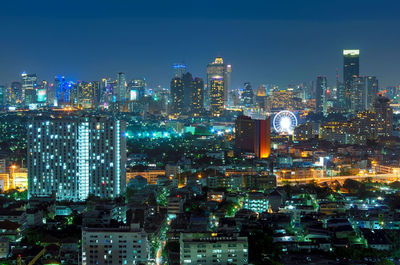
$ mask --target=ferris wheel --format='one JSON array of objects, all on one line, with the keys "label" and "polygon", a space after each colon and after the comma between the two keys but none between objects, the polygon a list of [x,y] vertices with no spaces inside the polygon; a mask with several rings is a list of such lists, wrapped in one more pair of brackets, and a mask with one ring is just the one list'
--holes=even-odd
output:
[{"label": "ferris wheel", "polygon": [[298,125],[298,121],[294,113],[290,111],[286,110],[284,110],[277,113],[274,117],[273,122],[273,126],[276,131],[281,134],[293,134],[293,132],[294,128]]}]

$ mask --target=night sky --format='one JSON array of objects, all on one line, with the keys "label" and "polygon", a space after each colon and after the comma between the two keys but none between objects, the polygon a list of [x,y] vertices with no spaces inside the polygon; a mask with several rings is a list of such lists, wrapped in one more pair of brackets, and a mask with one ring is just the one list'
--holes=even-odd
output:
[{"label": "night sky", "polygon": [[0,1],[0,85],[19,79],[20,72],[37,73],[40,79],[52,80],[56,74],[62,74],[71,80],[98,80],[103,77],[115,77],[117,72],[125,72],[128,78],[146,77],[150,86],[160,84],[167,87],[173,74],[172,63],[185,62],[193,74],[204,78],[206,66],[218,54],[232,65],[232,86],[237,87],[248,81],[255,87],[261,84],[278,84],[283,87],[300,82],[314,80],[318,74],[327,74],[329,85],[334,85],[335,69],[342,70],[341,48],[361,48],[360,73],[367,75],[376,75],[383,87],[400,83],[399,69],[400,55],[400,1],[303,0],[281,1],[238,1],[144,0],[140,1],[104,0],[56,0]]}]

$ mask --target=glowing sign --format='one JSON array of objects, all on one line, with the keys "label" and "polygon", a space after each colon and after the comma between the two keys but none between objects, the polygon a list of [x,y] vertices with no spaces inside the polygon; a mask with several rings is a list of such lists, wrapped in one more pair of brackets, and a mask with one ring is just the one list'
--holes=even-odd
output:
[{"label": "glowing sign", "polygon": [[347,55],[356,56],[360,54],[360,50],[356,49],[352,49],[354,50],[343,50],[343,55]]},{"label": "glowing sign", "polygon": [[37,102],[46,102],[46,97],[47,99],[46,93],[46,89],[38,89],[37,92]]}]

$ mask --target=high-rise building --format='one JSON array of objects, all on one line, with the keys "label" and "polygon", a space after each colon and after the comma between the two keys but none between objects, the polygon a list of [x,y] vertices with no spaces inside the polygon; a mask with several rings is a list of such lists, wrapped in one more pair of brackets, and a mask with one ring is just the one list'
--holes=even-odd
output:
[{"label": "high-rise building", "polygon": [[327,101],[326,97],[327,85],[327,80],[326,76],[319,76],[317,77],[316,86],[316,113],[320,113],[323,112],[325,116],[327,113]]},{"label": "high-rise building", "polygon": [[176,116],[183,114],[184,104],[184,87],[183,80],[179,77],[174,77],[171,82],[170,89],[170,97],[171,95],[170,102],[170,114]]},{"label": "high-rise building", "polygon": [[22,98],[23,100],[22,93],[22,84],[19,82],[12,82],[11,85],[9,98],[10,102],[11,105],[20,104],[22,103]]},{"label": "high-rise building", "polygon": [[228,97],[230,86],[231,73],[232,69],[231,70],[231,65],[226,65],[223,61],[222,57],[217,57],[213,62],[208,64],[207,69],[207,87],[208,93],[207,93],[209,98],[208,103],[211,103],[211,83],[215,76],[218,76],[222,78],[224,91],[223,89],[223,104],[226,106],[228,102]]},{"label": "high-rise building", "polygon": [[25,105],[28,105],[36,102],[36,94],[37,82],[37,78],[36,74],[28,74],[24,71],[21,75],[22,85],[22,98]]},{"label": "high-rise building", "polygon": [[256,96],[256,100],[255,100],[258,107],[258,108],[266,110],[267,106],[266,104],[267,100],[266,86],[264,85],[260,85],[257,90]]},{"label": "high-rise building", "polygon": [[210,82],[210,107],[211,115],[214,117],[219,117],[223,114],[224,108],[224,80],[222,76],[213,76]]},{"label": "high-rise building", "polygon": [[374,110],[376,114],[376,119],[375,117],[376,123],[377,135],[380,136],[389,136],[392,134],[393,130],[393,110],[390,105],[390,100],[387,98],[380,96],[375,99],[374,105],[373,103]]},{"label": "high-rise building", "polygon": [[377,97],[377,93],[379,92],[378,79],[374,76],[366,76],[365,79],[365,96],[364,100],[365,104],[365,109],[371,110],[373,109],[373,105]]},{"label": "high-rise building", "polygon": [[74,99],[71,98],[71,92],[74,88],[72,83],[70,82],[66,82],[64,76],[59,75],[55,77],[54,87],[53,89],[55,90],[56,94],[56,104],[53,105],[59,106],[63,106],[70,105],[71,103]]},{"label": "high-rise building", "polygon": [[188,72],[183,74],[182,78],[184,89],[184,96],[183,100],[184,112],[185,114],[189,112],[191,103],[191,96],[193,89],[193,78],[191,73]]},{"label": "high-rise building", "polygon": [[186,72],[187,68],[186,64],[181,63],[177,63],[173,65],[174,73],[174,77],[177,77],[182,78],[182,77]]},{"label": "high-rise building", "polygon": [[129,99],[130,101],[134,101],[142,99],[145,95],[146,85],[146,81],[143,77],[143,79],[135,79],[131,81],[128,85],[128,89]]},{"label": "high-rise building", "polygon": [[250,83],[246,82],[244,85],[242,96],[243,107],[244,106],[249,108],[253,107],[254,95],[254,93],[252,87]]},{"label": "high-rise building", "polygon": [[122,102],[126,100],[127,98],[127,88],[126,90],[127,85],[125,73],[120,72],[120,73],[117,74],[117,85],[115,90],[114,91],[117,103],[118,102]]},{"label": "high-rise building", "polygon": [[203,114],[204,110],[204,82],[201,78],[197,77],[195,77],[193,81],[192,87],[191,102],[191,107],[190,105],[191,112],[193,116],[200,116]]},{"label": "high-rise building", "polygon": [[98,106],[100,99],[99,90],[100,92],[100,85],[98,81],[93,81],[91,82],[78,82],[77,87],[77,101],[76,103],[77,107],[86,109],[91,108],[95,108]]},{"label": "high-rise building", "polygon": [[355,114],[358,112],[366,110],[365,109],[365,105],[366,93],[365,88],[366,90],[365,82],[365,78],[361,76],[353,76],[353,80],[351,85],[352,89],[351,90],[351,94],[350,103],[351,103],[349,111]]},{"label": "high-rise building", "polygon": [[271,128],[270,121],[270,117],[268,117],[264,120],[257,120],[247,116],[239,116],[235,122],[235,149],[242,153],[254,153],[257,158],[268,158],[270,154],[271,147],[270,138]]},{"label": "high-rise building", "polygon": [[343,57],[344,61],[343,68],[343,90],[339,91],[339,95],[338,99],[341,106],[344,110],[348,110],[351,108],[352,86],[353,81],[353,77],[360,75],[359,70],[359,60],[360,50],[356,49],[351,50],[343,49]]},{"label": "high-rise building", "polygon": [[60,117],[57,113],[57,118],[47,117],[35,117],[28,124],[28,138],[27,142],[28,162],[28,198],[55,195],[57,200],[83,201],[90,195],[98,196],[104,198],[117,198],[124,192],[126,179],[125,173],[126,153],[126,141],[125,137],[126,125],[124,121],[117,120],[113,117],[109,116],[94,117],[65,115]]},{"label": "high-rise building", "polygon": [[115,264],[146,264],[150,258],[150,243],[148,240],[147,233],[142,229],[132,226],[116,228],[82,228],[82,265],[98,264],[100,265]]}]

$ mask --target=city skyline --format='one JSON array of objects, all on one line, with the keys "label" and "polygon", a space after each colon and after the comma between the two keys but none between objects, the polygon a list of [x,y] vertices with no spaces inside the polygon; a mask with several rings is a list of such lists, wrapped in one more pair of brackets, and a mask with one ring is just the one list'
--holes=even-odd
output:
[{"label": "city skyline", "polygon": [[[206,65],[217,56],[222,56],[226,62],[232,65],[232,88],[242,87],[245,82],[251,82],[255,87],[261,84],[277,84],[282,88],[292,84],[314,80],[317,75],[326,75],[329,87],[334,85],[335,68],[339,68],[342,77],[342,49],[360,49],[360,74],[377,76],[382,87],[393,86],[399,82],[396,70],[396,63],[400,58],[400,54],[394,45],[400,37],[394,34],[400,23],[393,11],[398,4],[393,1],[385,1],[387,5],[373,6],[371,1],[353,1],[342,10],[339,5],[310,1],[302,7],[292,2],[293,9],[286,10],[283,4],[255,3],[253,8],[232,3],[217,16],[204,5],[189,4],[182,6],[180,1],[167,5],[156,1],[155,9],[144,3],[127,4],[129,3],[109,4],[99,0],[94,6],[87,3],[78,5],[76,1],[70,1],[61,9],[55,9],[45,1],[33,5],[25,3],[20,6],[17,13],[11,4],[5,4],[0,20],[4,26],[0,30],[3,36],[7,36],[0,44],[0,48],[5,51],[0,66],[0,84],[9,83],[19,79],[19,74],[24,71],[37,74],[39,79],[52,80],[55,75],[61,74],[72,80],[99,80],[104,77],[114,77],[117,72],[125,72],[128,79],[146,77],[151,88],[160,85],[167,88],[173,72],[172,64],[183,62],[188,65],[188,71],[206,79]],[[225,0],[212,5],[217,10],[225,5]],[[134,7],[142,12],[130,13],[126,11]],[[173,34],[180,28],[180,34]]]}]

